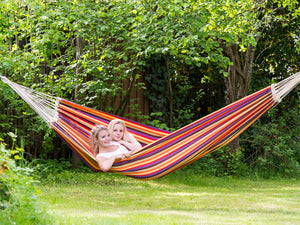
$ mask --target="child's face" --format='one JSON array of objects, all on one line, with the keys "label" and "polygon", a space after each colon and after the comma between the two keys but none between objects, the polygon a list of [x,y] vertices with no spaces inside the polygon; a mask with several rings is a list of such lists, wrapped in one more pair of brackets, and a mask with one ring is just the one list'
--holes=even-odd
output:
[{"label": "child's face", "polygon": [[107,130],[103,130],[101,131],[100,131],[98,135],[98,139],[99,145],[105,147],[109,146],[111,141],[111,137],[108,131]]},{"label": "child's face", "polygon": [[123,138],[124,132],[124,126],[120,124],[115,124],[113,128],[113,140],[118,141],[119,141]]}]

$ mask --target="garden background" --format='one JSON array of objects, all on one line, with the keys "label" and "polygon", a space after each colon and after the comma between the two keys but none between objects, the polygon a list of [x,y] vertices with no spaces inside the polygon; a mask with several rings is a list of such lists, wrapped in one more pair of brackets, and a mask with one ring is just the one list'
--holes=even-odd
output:
[{"label": "garden background", "polygon": [[[236,1],[226,0],[209,1],[203,0],[184,0],[154,1],[149,0],[105,1],[89,0],[75,1],[7,0],[0,2],[0,75],[8,77],[12,81],[45,93],[68,99],[87,106],[167,130],[175,130],[247,95],[278,81],[300,70],[299,49],[300,16],[299,3],[295,0],[277,0],[267,1],[245,0]],[[300,150],[299,138],[300,118],[299,89],[296,89],[285,98],[282,103],[265,115],[228,146],[199,160],[181,172],[219,177],[277,178],[281,177],[298,180],[300,173]],[[86,167],[18,95],[4,83],[0,81],[0,117],[1,165],[13,158],[12,164],[17,168],[25,166],[27,172],[31,174],[30,164],[40,174],[38,179],[48,179],[52,176],[55,182],[58,173],[74,168],[86,171]],[[1,201],[9,201],[9,194],[2,194]],[[2,180],[3,190],[12,190]],[[0,205],[0,210],[8,207]]]}]

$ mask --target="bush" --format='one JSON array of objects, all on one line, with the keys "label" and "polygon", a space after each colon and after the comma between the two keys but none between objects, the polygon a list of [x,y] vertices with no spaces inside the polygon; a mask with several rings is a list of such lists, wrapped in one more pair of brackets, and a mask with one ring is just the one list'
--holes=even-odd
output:
[{"label": "bush", "polygon": [[245,153],[248,166],[262,177],[267,178],[275,176],[294,177],[298,177],[300,174],[300,156],[299,152],[300,148],[299,141],[300,118],[299,109],[291,109],[285,111],[279,107],[277,107],[266,114],[263,118],[258,121],[249,129],[243,134],[244,140],[242,144],[249,150]]},{"label": "bush", "polygon": [[10,150],[6,150],[4,144],[0,142],[0,165],[1,169],[0,180],[0,224],[20,224],[24,225],[29,224],[36,224],[34,225],[43,224],[53,224],[53,218],[49,215],[46,212],[37,198],[39,191],[35,186],[36,181],[31,176],[33,169],[25,165],[27,164],[22,155],[22,149]]},{"label": "bush", "polygon": [[193,169],[194,173],[201,174],[208,176],[215,176],[219,177],[226,176],[236,176],[236,177],[248,175],[248,170],[247,166],[244,162],[244,149],[239,148],[235,151],[237,152],[233,152],[226,146],[213,152],[208,154],[208,155],[203,157],[197,161],[188,166],[187,170]]}]

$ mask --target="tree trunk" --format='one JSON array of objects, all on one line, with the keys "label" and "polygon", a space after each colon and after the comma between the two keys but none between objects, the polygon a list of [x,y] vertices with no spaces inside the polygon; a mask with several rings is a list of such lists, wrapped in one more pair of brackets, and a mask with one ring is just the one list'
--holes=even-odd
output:
[{"label": "tree trunk", "polygon": [[[121,112],[118,114],[123,117],[125,115],[125,111],[127,107],[130,102],[131,98],[131,94],[134,87],[134,85],[136,81],[136,71],[134,71],[136,70],[132,71],[131,76],[129,80],[129,88],[128,86],[127,91],[125,97],[122,99],[120,99],[120,103],[118,107],[118,109],[121,109]],[[116,114],[118,113],[116,112],[115,112]]]},{"label": "tree trunk", "polygon": [[[78,62],[82,53],[84,45],[83,38],[79,37],[77,37],[76,40],[76,61]],[[72,154],[72,168],[75,169],[80,167],[81,160],[79,156],[73,151]],[[78,96],[78,92],[79,86],[76,81],[76,85],[74,91],[74,100],[76,101]],[[80,73],[80,69],[78,63],[77,64],[75,71],[76,80]]]},{"label": "tree trunk", "polygon": [[[255,49],[252,45],[247,48],[246,52],[243,53],[239,52],[239,48],[238,45],[234,45],[223,48],[226,55],[230,58],[233,65],[228,67],[228,75],[225,79],[225,84],[227,92],[225,96],[225,100],[227,105],[232,103],[248,95],[249,87],[250,87],[251,77],[253,69],[253,64]],[[240,140],[238,136],[237,138],[230,143],[228,145],[231,151],[234,152],[240,147]]]},{"label": "tree trunk", "polygon": [[165,59],[167,70],[168,78],[167,85],[168,83],[169,97],[169,125],[172,129],[173,127],[173,93],[172,88],[171,77],[169,65],[169,59],[168,55],[165,55]]}]

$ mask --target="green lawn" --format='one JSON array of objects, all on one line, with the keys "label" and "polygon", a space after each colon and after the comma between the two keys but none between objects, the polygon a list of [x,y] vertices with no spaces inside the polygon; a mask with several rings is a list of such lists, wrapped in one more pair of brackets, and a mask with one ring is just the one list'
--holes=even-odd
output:
[{"label": "green lawn", "polygon": [[234,178],[226,178],[206,177],[191,175],[178,171],[165,177],[152,181],[141,181],[119,175],[98,173],[67,173],[54,178],[56,185],[42,184],[38,185],[41,191],[40,198],[47,206],[47,211],[54,216],[59,224],[162,224],[270,224],[300,224],[300,179],[255,180]]}]

